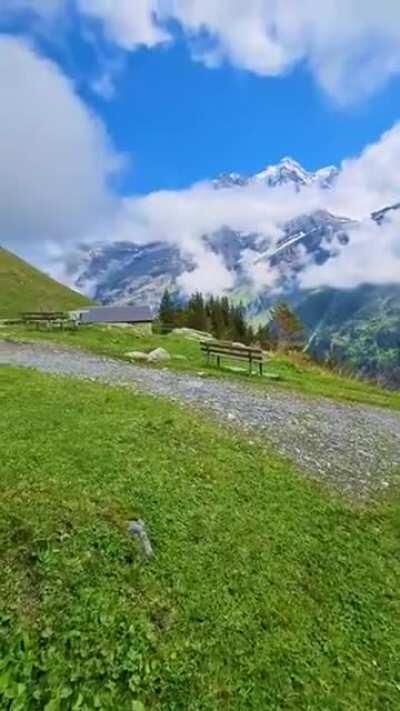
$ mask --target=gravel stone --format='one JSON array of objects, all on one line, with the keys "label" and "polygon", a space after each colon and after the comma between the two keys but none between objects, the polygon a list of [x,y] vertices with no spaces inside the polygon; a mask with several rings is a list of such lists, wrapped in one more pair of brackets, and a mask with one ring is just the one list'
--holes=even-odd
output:
[{"label": "gravel stone", "polygon": [[153,369],[50,344],[0,342],[0,364],[35,368],[45,372],[101,381],[110,384],[136,389],[214,413],[219,421],[244,430],[267,444],[273,444],[276,450],[293,461],[303,471],[354,496],[363,497],[384,491],[400,479],[400,413],[367,405],[340,403],[329,399],[304,396],[270,387],[263,391],[241,384],[195,375],[175,373],[166,369]]}]

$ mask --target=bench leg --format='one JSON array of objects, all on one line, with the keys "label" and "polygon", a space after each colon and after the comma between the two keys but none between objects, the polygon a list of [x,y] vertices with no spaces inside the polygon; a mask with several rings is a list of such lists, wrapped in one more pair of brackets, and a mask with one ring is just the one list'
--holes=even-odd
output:
[{"label": "bench leg", "polygon": [[217,356],[217,365],[220,369],[220,361],[221,363],[220,359],[220,356]]},{"label": "bench leg", "polygon": [[263,374],[263,364],[264,363],[260,362],[259,367],[259,373],[261,377]]}]

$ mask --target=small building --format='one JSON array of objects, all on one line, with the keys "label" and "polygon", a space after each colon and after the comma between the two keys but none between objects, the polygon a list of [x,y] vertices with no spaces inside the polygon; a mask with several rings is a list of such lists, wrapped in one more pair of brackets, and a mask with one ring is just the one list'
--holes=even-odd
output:
[{"label": "small building", "polygon": [[82,324],[89,324],[106,325],[126,327],[129,326],[139,330],[145,333],[151,333],[153,319],[153,315],[149,306],[107,306],[88,309],[87,311],[82,312],[80,320]]}]

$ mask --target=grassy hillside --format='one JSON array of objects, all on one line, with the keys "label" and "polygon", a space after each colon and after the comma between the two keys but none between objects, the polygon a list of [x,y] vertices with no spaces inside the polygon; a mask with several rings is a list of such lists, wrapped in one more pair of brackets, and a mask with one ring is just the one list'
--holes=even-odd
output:
[{"label": "grassy hillside", "polygon": [[[399,498],[359,509],[336,499],[298,475],[286,461],[164,401],[103,386],[4,368],[0,369],[0,426],[1,460],[0,495],[0,708],[7,709],[158,711],[256,711],[281,708],[290,711],[364,711],[399,708],[400,600],[400,564],[398,552]],[[127,535],[127,521],[139,517],[146,522],[156,558],[142,566],[137,543]]]},{"label": "grassy hillside", "polygon": [[89,304],[89,300],[85,297],[60,284],[8,251],[0,248],[0,319],[17,317],[22,311],[57,310],[68,310]]},{"label": "grassy hillside", "polygon": [[[309,395],[329,397],[338,400],[363,403],[396,409],[400,409],[400,393],[386,390],[359,379],[347,377],[325,367],[321,367],[311,360],[299,354],[286,355],[278,353],[268,353],[264,378],[255,375],[250,379],[247,366],[236,361],[223,361],[223,366],[220,370],[213,365],[207,366],[198,342],[175,334],[166,336],[158,335],[138,335],[134,330],[108,327],[83,327],[78,331],[37,331],[18,326],[0,329],[0,337],[10,337],[23,340],[41,339],[81,348],[100,354],[129,360],[126,354],[130,351],[142,351],[147,352],[159,347],[165,348],[171,354],[171,360],[161,366],[184,372],[201,373],[205,376],[242,380],[258,387],[267,388],[275,387],[292,390]],[[279,377],[278,382],[269,378],[270,374]]]}]

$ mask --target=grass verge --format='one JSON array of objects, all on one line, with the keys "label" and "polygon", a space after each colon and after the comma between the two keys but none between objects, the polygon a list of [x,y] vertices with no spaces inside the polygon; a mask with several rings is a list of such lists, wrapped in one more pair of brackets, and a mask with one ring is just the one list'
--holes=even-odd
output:
[{"label": "grass verge", "polygon": [[[92,709],[198,711],[281,709],[297,711],[396,709],[400,706],[399,560],[398,547],[400,503],[398,499],[356,510],[301,478],[284,460],[163,401],[108,387],[6,368],[0,368],[1,505],[0,510],[0,707],[14,710]],[[145,520],[157,555],[151,563],[143,566],[135,542],[127,536],[127,520],[140,516]]]}]

